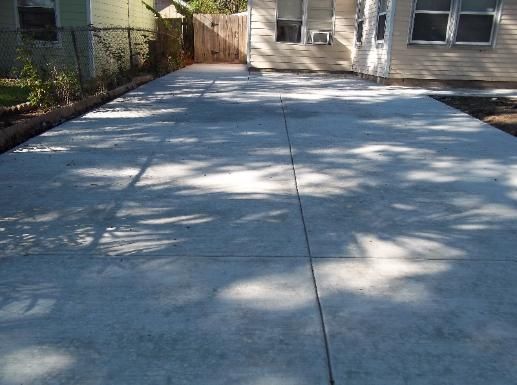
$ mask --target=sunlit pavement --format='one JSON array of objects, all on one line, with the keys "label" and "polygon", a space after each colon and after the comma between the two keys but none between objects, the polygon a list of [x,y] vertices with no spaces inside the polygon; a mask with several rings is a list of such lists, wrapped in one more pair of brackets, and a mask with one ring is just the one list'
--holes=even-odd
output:
[{"label": "sunlit pavement", "polygon": [[382,385],[425,384],[509,385],[517,382],[517,142],[512,137],[414,91],[384,87],[345,76],[250,74],[240,66],[192,66],[146,85],[90,113],[62,125],[0,157],[0,385],[62,384],[89,385],[197,384],[292,385],[341,384]]}]

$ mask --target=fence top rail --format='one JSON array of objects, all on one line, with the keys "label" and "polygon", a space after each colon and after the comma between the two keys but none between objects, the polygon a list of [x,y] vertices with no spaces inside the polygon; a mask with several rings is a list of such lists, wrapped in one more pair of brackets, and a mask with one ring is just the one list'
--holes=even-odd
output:
[{"label": "fence top rail", "polygon": [[119,26],[121,27],[112,26],[108,27],[101,27],[90,25],[91,26],[73,27],[68,27],[46,28],[33,28],[29,29],[15,28],[0,28],[0,32],[22,33],[41,32],[63,32],[84,31],[88,32],[103,31],[128,31],[157,33],[159,31],[156,29],[151,29]]}]

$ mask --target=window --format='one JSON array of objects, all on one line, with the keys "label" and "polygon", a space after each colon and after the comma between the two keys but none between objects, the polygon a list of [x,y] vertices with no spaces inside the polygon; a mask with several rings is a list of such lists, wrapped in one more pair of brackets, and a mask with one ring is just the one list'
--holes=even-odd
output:
[{"label": "window", "polygon": [[358,0],[357,5],[357,14],[356,21],[357,19],[356,30],[356,44],[362,44],[364,31],[365,8],[365,0]]},{"label": "window", "polygon": [[31,37],[36,40],[43,41],[57,41],[57,33],[55,30],[57,26],[56,19],[56,9],[55,0],[17,0],[19,25],[21,29],[26,29],[31,30]]},{"label": "window", "polygon": [[[334,9],[333,0],[307,0],[307,42],[311,44],[321,44],[323,43],[330,44],[332,35],[333,25]],[[319,40],[315,38],[319,36]]]},{"label": "window", "polygon": [[277,0],[276,41],[280,42],[318,44],[331,44],[334,21],[334,0]]},{"label": "window", "polygon": [[438,44],[449,45],[491,45],[494,39],[496,24],[502,0],[416,0],[410,43]]},{"label": "window", "polygon": [[449,22],[452,10],[452,0],[417,0],[416,4],[411,41],[414,42],[439,43],[445,44],[447,41]]},{"label": "window", "polygon": [[461,0],[456,38],[456,43],[463,44],[491,44],[493,39],[493,34],[498,7],[498,0]]},{"label": "window", "polygon": [[281,42],[300,43],[302,35],[303,11],[303,7],[302,0],[278,0],[277,8],[277,26],[276,41]]},{"label": "window", "polygon": [[384,41],[386,29],[387,12],[388,4],[388,0],[379,0],[378,16],[377,25],[376,41],[380,42]]}]

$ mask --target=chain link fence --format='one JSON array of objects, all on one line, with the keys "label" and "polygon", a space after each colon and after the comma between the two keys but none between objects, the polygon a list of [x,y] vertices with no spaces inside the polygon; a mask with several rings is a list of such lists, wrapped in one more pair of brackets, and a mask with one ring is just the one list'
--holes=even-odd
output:
[{"label": "chain link fence", "polygon": [[27,76],[26,67],[30,66],[33,75],[46,79],[57,88],[73,85],[73,94],[63,98],[62,102],[68,102],[81,96],[89,95],[108,90],[126,82],[136,75],[145,73],[164,74],[182,66],[183,58],[181,22],[165,29],[151,30],[132,28],[98,28],[94,27],[72,28],[61,28],[50,30],[0,30],[0,46],[2,50],[0,57],[0,78],[16,78]]}]

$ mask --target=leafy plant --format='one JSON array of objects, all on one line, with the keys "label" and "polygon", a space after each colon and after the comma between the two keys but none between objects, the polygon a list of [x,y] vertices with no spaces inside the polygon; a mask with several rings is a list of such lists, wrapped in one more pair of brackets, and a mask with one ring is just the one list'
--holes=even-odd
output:
[{"label": "leafy plant", "polygon": [[194,13],[202,13],[211,14],[215,13],[226,14],[230,14],[242,12],[247,9],[247,0],[190,0],[189,3]]},{"label": "leafy plant", "polygon": [[20,84],[28,90],[28,101],[35,106],[46,108],[57,105],[70,103],[80,97],[81,91],[79,77],[77,72],[58,65],[47,59],[41,61],[45,64],[37,65],[34,61],[30,50],[24,44],[18,51],[18,60],[21,64],[21,68],[19,74]]},{"label": "leafy plant", "polygon": [[21,85],[29,90],[28,102],[36,106],[42,106],[48,104],[50,96],[50,90],[49,83],[45,82],[42,75],[33,61],[30,51],[24,46],[18,49],[18,60],[21,64],[21,67],[19,75]]}]

